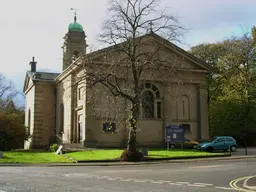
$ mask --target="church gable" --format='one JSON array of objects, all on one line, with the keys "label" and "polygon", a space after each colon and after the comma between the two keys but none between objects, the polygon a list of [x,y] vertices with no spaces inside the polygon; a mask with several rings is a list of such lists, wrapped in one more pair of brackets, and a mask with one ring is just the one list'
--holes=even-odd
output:
[{"label": "church gable", "polygon": [[[153,34],[146,35],[137,38],[141,53],[146,52],[150,53],[154,53],[157,49],[157,57],[164,62],[172,67],[183,70],[200,70],[206,72],[210,70],[210,66],[205,63],[191,54],[170,42],[159,36],[153,33]],[[122,43],[115,46],[113,46],[88,54],[88,58],[92,59],[94,62],[105,63],[113,64],[118,62],[124,60],[125,56],[124,51],[117,51],[125,48],[125,43]]]},{"label": "church gable", "polygon": [[172,64],[171,64],[174,68],[188,70],[203,70],[207,71],[210,70],[210,66],[201,60],[186,51],[167,40],[158,35],[154,33],[153,32],[150,36],[151,41],[153,41],[156,46],[159,47],[160,57],[161,58],[163,58],[163,60],[170,61],[169,63],[174,63]]},{"label": "church gable", "polygon": [[160,54],[159,59],[160,57],[162,61],[167,63],[169,65],[174,69],[187,70],[198,70],[205,71],[205,72],[209,70],[208,66],[204,66],[204,64],[199,63],[196,61],[190,58],[189,58],[183,53],[177,51],[165,46],[164,46],[160,49],[159,54]]},{"label": "church gable", "polygon": [[24,83],[23,92],[25,93],[29,87],[33,84],[32,77],[27,73],[26,72],[25,82]]}]

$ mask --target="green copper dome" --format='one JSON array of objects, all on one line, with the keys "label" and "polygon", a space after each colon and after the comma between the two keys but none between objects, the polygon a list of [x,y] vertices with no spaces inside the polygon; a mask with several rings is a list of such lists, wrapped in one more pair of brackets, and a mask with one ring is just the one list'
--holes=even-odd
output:
[{"label": "green copper dome", "polygon": [[69,31],[74,32],[83,32],[83,29],[82,25],[76,22],[77,19],[75,15],[74,20],[74,22],[70,24],[69,25],[68,27]]}]

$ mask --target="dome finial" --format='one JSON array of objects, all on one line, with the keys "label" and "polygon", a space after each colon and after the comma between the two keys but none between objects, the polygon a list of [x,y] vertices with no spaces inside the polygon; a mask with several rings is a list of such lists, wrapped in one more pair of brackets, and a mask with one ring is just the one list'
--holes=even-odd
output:
[{"label": "dome finial", "polygon": [[74,22],[78,21],[77,20],[76,11],[79,10],[75,8],[71,8],[71,10],[74,10]]},{"label": "dome finial", "polygon": [[83,28],[82,25],[77,22],[77,20],[76,11],[79,9],[73,8],[70,9],[74,11],[74,22],[70,24],[68,28],[70,30],[68,31],[75,32],[83,32]]}]

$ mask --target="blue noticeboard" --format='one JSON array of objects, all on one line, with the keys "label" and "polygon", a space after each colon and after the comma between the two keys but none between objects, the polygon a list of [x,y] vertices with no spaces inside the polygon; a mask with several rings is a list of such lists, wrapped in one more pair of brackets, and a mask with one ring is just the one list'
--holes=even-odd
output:
[{"label": "blue noticeboard", "polygon": [[180,125],[170,125],[172,126],[167,126],[165,130],[165,136],[166,142],[183,142],[184,140],[184,130],[182,126]]}]

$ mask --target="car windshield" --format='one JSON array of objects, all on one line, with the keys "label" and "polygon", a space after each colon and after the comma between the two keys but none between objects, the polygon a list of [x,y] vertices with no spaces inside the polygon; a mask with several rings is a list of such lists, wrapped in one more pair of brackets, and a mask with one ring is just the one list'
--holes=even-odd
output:
[{"label": "car windshield", "polygon": [[184,137],[184,141],[191,141],[189,139],[185,138]]},{"label": "car windshield", "polygon": [[216,140],[218,138],[215,137],[211,139],[210,142],[212,142]]}]

